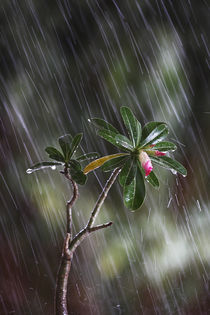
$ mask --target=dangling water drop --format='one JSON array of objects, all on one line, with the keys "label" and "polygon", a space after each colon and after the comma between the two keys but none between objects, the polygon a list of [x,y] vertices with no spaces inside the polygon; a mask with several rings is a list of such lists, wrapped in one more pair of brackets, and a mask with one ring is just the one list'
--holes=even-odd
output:
[{"label": "dangling water drop", "polygon": [[173,169],[170,169],[170,170],[175,176],[177,173],[177,171]]},{"label": "dangling water drop", "polygon": [[26,170],[27,175],[28,174],[30,174],[34,171],[33,170],[29,168],[29,169]]}]

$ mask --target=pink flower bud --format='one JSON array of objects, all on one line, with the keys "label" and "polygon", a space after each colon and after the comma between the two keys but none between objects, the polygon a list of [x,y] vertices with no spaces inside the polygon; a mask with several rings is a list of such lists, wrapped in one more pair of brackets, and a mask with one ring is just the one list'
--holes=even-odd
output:
[{"label": "pink flower bud", "polygon": [[156,157],[157,156],[164,156],[166,153],[161,152],[157,150],[155,152]]},{"label": "pink flower bud", "polygon": [[145,171],[145,176],[148,176],[152,170],[153,168],[151,161],[147,153],[143,151],[141,151],[139,155],[139,160],[141,163],[141,164]]}]

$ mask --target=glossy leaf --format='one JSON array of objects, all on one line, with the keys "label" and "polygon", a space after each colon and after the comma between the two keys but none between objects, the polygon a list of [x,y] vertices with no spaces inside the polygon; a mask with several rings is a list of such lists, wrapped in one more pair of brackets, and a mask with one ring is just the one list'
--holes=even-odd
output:
[{"label": "glossy leaf", "polygon": [[127,107],[121,107],[120,111],[125,125],[127,129],[131,139],[133,146],[134,147],[138,146],[140,142],[141,138],[141,125],[139,121],[136,118],[131,110]]},{"label": "glossy leaf", "polygon": [[77,184],[84,185],[86,183],[87,177],[83,172],[81,169],[81,166],[79,162],[73,159],[72,158],[69,162],[69,171],[72,178]]},{"label": "glossy leaf", "polygon": [[120,134],[116,134],[115,132],[103,129],[98,131],[98,135],[105,139],[105,140],[118,147],[127,151],[129,151],[133,149],[132,145],[129,139],[126,137]]},{"label": "glossy leaf", "polygon": [[128,160],[127,160],[120,173],[119,177],[119,181],[121,185],[122,186],[129,185],[132,181],[133,180],[136,173],[136,161],[134,159],[130,159]]},{"label": "glossy leaf", "polygon": [[125,156],[128,154],[124,153],[118,153],[116,154],[110,155],[102,157],[93,161],[86,166],[83,171],[85,173],[83,174],[87,174],[92,171],[93,171],[98,168],[102,166],[106,161],[117,158],[118,157]]},{"label": "glossy leaf", "polygon": [[163,124],[167,125],[165,124],[167,123],[162,122],[158,122],[152,121],[153,122],[149,122],[143,127],[142,132],[142,136],[141,141],[143,141],[155,128]]},{"label": "glossy leaf", "polygon": [[146,178],[147,181],[155,188],[159,188],[159,183],[158,179],[153,171],[151,171],[151,172]]},{"label": "glossy leaf", "polygon": [[50,158],[54,160],[63,162],[65,161],[64,157],[56,148],[52,147],[48,147],[44,150],[48,153]]},{"label": "glossy leaf", "polygon": [[84,154],[76,158],[76,160],[82,162],[84,161],[98,158],[98,156],[99,156],[97,152],[89,152],[91,153]]},{"label": "glossy leaf", "polygon": [[68,159],[69,153],[71,149],[72,136],[70,134],[66,134],[66,135],[61,136],[58,140],[60,146],[63,152],[65,159],[66,162],[68,162]]},{"label": "glossy leaf", "polygon": [[126,136],[119,134],[117,134],[115,138],[116,139],[116,143],[122,147],[127,150],[132,151],[134,148],[131,142]]},{"label": "glossy leaf", "polygon": [[99,128],[104,129],[117,133],[119,133],[117,129],[112,125],[104,120],[99,118],[92,118],[91,120],[95,126]]},{"label": "glossy leaf", "polygon": [[75,136],[72,141],[71,146],[71,147],[70,151],[68,155],[68,158],[69,160],[77,149],[82,139],[83,135],[84,134],[80,133],[76,135]]},{"label": "glossy leaf", "polygon": [[188,175],[187,174],[187,171],[183,165],[177,161],[170,158],[166,156],[161,156],[163,157],[151,157],[151,160],[155,163],[167,169],[173,170],[179,173],[184,176]]},{"label": "glossy leaf", "polygon": [[144,200],[145,196],[145,185],[143,176],[139,168],[137,168],[136,175],[133,180],[129,185],[125,185],[124,188],[124,202],[126,207],[132,210],[135,210],[139,208],[142,204]]},{"label": "glossy leaf", "polygon": [[57,165],[58,166],[63,165],[63,163],[57,162],[42,162],[35,164],[28,169],[26,171],[27,174],[30,174],[36,171],[47,168],[55,169]]},{"label": "glossy leaf", "polygon": [[127,156],[122,156],[106,161],[102,166],[102,170],[105,172],[107,172],[112,170],[118,167],[122,167],[124,164],[127,158]]},{"label": "glossy leaf", "polygon": [[81,170],[81,166],[79,162],[78,161],[74,159],[70,159],[68,165],[69,163],[69,167],[79,170]]},{"label": "glossy leaf", "polygon": [[72,178],[76,183],[80,185],[84,185],[85,184],[87,180],[87,176],[81,171],[73,169],[70,169],[70,174]]},{"label": "glossy leaf", "polygon": [[175,151],[177,149],[176,145],[170,142],[160,142],[156,144],[152,149],[162,151],[162,152],[167,151]]},{"label": "glossy leaf", "polygon": [[150,144],[155,144],[160,141],[168,135],[168,129],[166,125],[164,124],[162,124],[153,129],[153,130],[140,144],[141,147],[144,147]]}]

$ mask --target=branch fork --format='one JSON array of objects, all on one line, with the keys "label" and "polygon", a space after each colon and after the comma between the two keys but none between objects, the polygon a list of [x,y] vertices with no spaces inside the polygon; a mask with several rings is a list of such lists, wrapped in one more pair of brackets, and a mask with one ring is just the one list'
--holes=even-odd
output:
[{"label": "branch fork", "polygon": [[56,286],[55,303],[55,307],[56,315],[68,315],[67,298],[67,292],[68,280],[70,271],[71,263],[76,248],[80,245],[83,240],[93,232],[109,227],[114,223],[110,222],[93,226],[94,223],[111,187],[115,181],[121,170],[120,168],[116,168],[111,175],[109,179],[106,183],[91,213],[88,221],[86,226],[78,233],[73,237],[72,232],[72,208],[79,196],[77,184],[73,181],[66,166],[61,173],[71,182],[73,193],[71,200],[68,201],[66,207],[67,223],[66,230],[66,234],[64,242],[61,261],[57,277]]}]

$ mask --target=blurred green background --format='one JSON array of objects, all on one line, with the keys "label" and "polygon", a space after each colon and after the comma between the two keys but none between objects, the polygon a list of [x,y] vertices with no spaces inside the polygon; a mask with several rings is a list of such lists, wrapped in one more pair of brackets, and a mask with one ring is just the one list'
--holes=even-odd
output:
[{"label": "blurred green background", "polygon": [[[91,116],[104,118],[120,129],[124,128],[120,120],[119,109],[122,105],[129,106],[143,124],[152,120],[168,122],[171,131],[169,139],[177,144],[178,149],[174,155],[188,170],[188,176],[183,178],[161,169],[158,173],[161,184],[159,192],[147,185],[147,197],[144,206],[136,212],[131,212],[124,207],[120,187],[115,183],[96,222],[101,223],[112,220],[115,224],[110,228],[96,233],[83,243],[74,257],[69,286],[70,314],[147,314],[210,314],[210,228],[209,173],[210,129],[210,73],[209,35],[210,31],[210,9],[208,0],[173,1],[169,0],[104,1],[90,0],[12,0],[1,0],[0,7],[0,129],[1,133],[0,178],[0,202],[1,206],[0,227],[0,314],[52,314],[55,282],[65,229],[65,204],[71,193],[69,185],[58,171],[41,171],[28,176],[25,171],[32,163],[48,158],[43,149],[49,145],[57,145],[57,138],[66,133],[74,134],[83,131],[82,151],[97,151],[101,154],[117,152],[115,148],[97,138],[95,131],[88,121]],[[90,174],[87,185],[80,188],[80,198],[73,211],[74,232],[84,225],[108,175],[99,170],[94,174]]]}]

